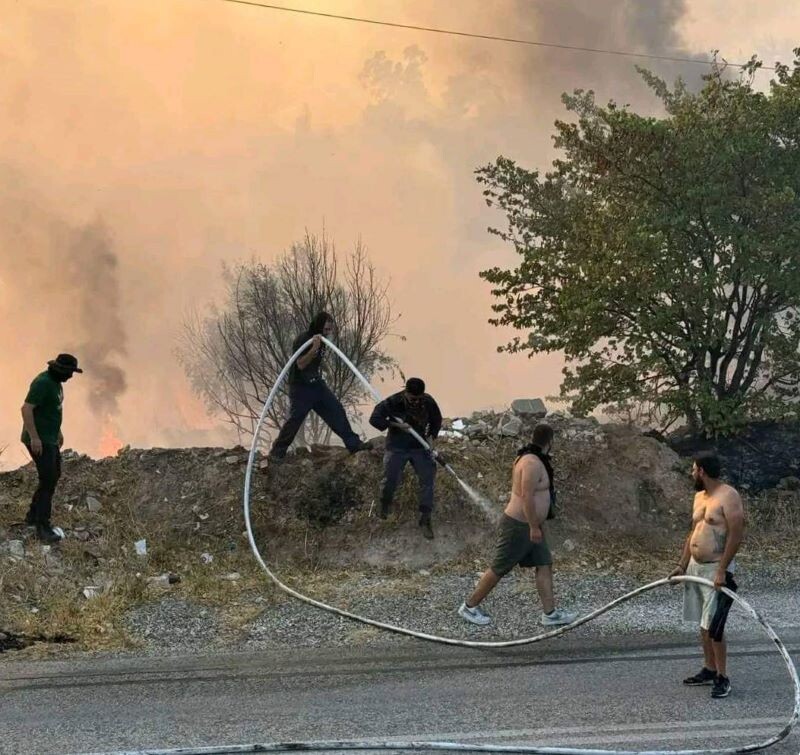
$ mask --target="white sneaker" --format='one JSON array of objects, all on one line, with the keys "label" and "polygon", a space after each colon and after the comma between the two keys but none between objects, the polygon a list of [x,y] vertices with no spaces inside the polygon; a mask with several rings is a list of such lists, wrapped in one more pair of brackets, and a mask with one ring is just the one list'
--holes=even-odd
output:
[{"label": "white sneaker", "polygon": [[577,619],[577,613],[573,612],[569,612],[562,609],[555,609],[549,614],[542,614],[541,621],[542,625],[547,626],[558,626],[571,624]]},{"label": "white sneaker", "polygon": [[467,621],[476,625],[485,626],[490,624],[492,620],[490,616],[484,613],[479,606],[468,607],[464,601],[458,610],[458,614]]}]

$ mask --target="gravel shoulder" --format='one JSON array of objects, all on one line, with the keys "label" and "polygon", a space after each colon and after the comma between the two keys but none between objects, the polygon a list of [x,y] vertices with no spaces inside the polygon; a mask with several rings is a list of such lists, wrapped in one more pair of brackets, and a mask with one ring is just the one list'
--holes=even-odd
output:
[{"label": "gravel shoulder", "polygon": [[[404,644],[414,640],[324,612],[294,599],[257,609],[259,596],[253,596],[254,617],[233,629],[218,610],[169,597],[137,607],[126,616],[127,631],[140,647],[138,652],[149,655],[293,648],[325,648]],[[495,621],[488,627],[476,627],[463,621],[455,611],[475,583],[477,573],[460,574],[419,576],[409,580],[369,577],[342,584],[328,599],[332,605],[384,622],[400,625],[420,632],[470,640],[505,640],[541,634],[540,609],[532,580],[525,574],[514,573],[502,581],[483,606]],[[681,622],[681,587],[655,589],[623,604],[574,631],[574,636],[610,638],[632,635],[663,635],[695,637],[697,628]],[[796,580],[765,571],[740,575],[740,592],[778,631],[800,627],[800,593],[795,588]],[[560,604],[584,615],[644,583],[621,575],[569,573],[557,576],[556,589]],[[761,630],[743,610],[735,605],[728,624],[728,637],[749,636]]]}]

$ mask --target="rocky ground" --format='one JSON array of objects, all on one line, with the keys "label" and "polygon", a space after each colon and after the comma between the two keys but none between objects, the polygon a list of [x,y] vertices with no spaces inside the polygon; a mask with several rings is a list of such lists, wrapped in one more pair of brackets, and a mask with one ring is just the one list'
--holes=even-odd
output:
[{"label": "rocky ground", "polygon": [[[36,542],[22,521],[36,476],[31,466],[0,475],[0,649],[23,648],[2,657],[87,651],[169,653],[220,648],[250,648],[404,641],[289,600],[266,581],[249,549],[240,508],[246,456],[244,449],[124,449],[115,457],[97,461],[67,452],[54,517],[68,537],[51,549]],[[522,572],[505,580],[486,606],[498,621],[492,630],[466,626],[454,612],[490,555],[493,526],[479,506],[445,473],[437,484],[436,540],[424,541],[416,525],[413,479],[406,479],[388,522],[374,517],[381,472],[381,443],[374,450],[351,457],[341,449],[321,447],[293,455],[279,468],[266,472],[260,459],[252,490],[254,531],[265,558],[289,584],[319,598],[377,619],[439,634],[494,639],[538,632],[538,615],[530,578]],[[662,576],[674,560],[687,523],[690,501],[689,464],[663,443],[631,427],[551,414],[547,419],[556,429],[555,463],[560,506],[548,536],[559,563],[558,589],[564,603],[582,611],[597,607],[633,587]],[[742,589],[759,598],[778,626],[797,616],[796,577],[798,492],[786,485],[748,498],[750,536],[741,555]],[[439,447],[460,474],[497,512],[508,497],[509,473],[516,449],[541,412],[529,402],[503,413],[485,413],[448,421]],[[648,594],[597,621],[580,632],[663,632],[679,628],[676,590]]]}]

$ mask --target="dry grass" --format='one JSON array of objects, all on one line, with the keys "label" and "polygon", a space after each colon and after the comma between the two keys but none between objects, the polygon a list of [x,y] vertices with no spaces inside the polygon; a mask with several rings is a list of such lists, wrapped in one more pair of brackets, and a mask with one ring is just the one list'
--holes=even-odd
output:
[{"label": "dry grass", "polygon": [[[115,492],[103,493],[103,511],[92,515],[79,502],[70,512],[61,504],[55,518],[72,535],[79,527],[89,534],[86,543],[71,537],[46,553],[35,540],[26,540],[27,557],[18,561],[0,555],[0,628],[31,636],[70,635],[80,651],[133,647],[123,619],[133,606],[168,595],[215,607],[226,626],[238,632],[267,607],[290,599],[268,580],[249,551],[238,509],[239,480],[234,477],[229,490],[207,496],[201,508],[211,516],[201,522],[188,505],[170,511],[160,510],[154,493],[148,489],[150,509],[129,491],[136,490],[138,469],[87,463],[78,472],[65,475],[65,492],[77,497],[89,490],[102,490],[112,472],[117,481]],[[386,522],[378,528],[369,516],[370,492],[359,506],[346,511],[338,523],[328,527],[288,514],[285,502],[274,501],[274,490],[258,488],[255,495],[254,526],[271,567],[288,585],[324,601],[344,606],[355,597],[422,596],[431,578],[400,565],[372,568],[360,563],[334,567],[324,560],[345,534],[365,541],[386,535]],[[550,525],[559,570],[570,572],[617,572],[645,580],[664,573],[677,559],[684,534],[667,521],[639,536],[601,531],[564,517]],[[747,500],[748,532],[740,560],[752,565],[800,558],[800,495],[796,492],[773,491]],[[479,572],[487,567],[493,533],[479,510],[466,501],[460,489],[448,474],[439,474],[437,496],[444,516],[487,529],[484,541],[463,547],[455,558],[426,567],[432,577]],[[507,493],[509,465],[515,442],[498,441],[459,454],[458,468],[466,480],[495,502]],[[31,470],[2,476],[0,488],[0,529],[14,538],[26,532],[11,526],[23,519],[34,482]],[[397,495],[396,508],[406,520],[415,511],[416,485],[410,474]],[[166,572],[178,573],[181,582],[164,589],[149,583],[147,579]],[[375,490],[378,471],[362,461],[364,469],[356,468],[367,491]],[[32,656],[59,651],[53,645],[40,644],[23,652]],[[147,558],[136,556],[133,542],[147,539]],[[87,600],[81,590],[92,584],[103,588],[98,596]],[[565,537],[577,542],[573,552],[558,547]],[[688,500],[675,501],[674,511],[686,511]],[[208,552],[214,559],[205,564],[200,555]],[[224,579],[233,572],[240,576],[235,580]],[[358,629],[367,636],[375,630]]]}]

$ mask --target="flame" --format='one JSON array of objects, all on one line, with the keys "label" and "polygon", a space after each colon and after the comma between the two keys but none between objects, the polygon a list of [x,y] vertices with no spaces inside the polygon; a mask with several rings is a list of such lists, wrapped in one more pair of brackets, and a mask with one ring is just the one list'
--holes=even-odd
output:
[{"label": "flame", "polygon": [[119,450],[123,447],[123,443],[117,435],[116,424],[111,416],[107,416],[103,424],[103,432],[98,447],[97,454],[99,458],[115,456]]}]

